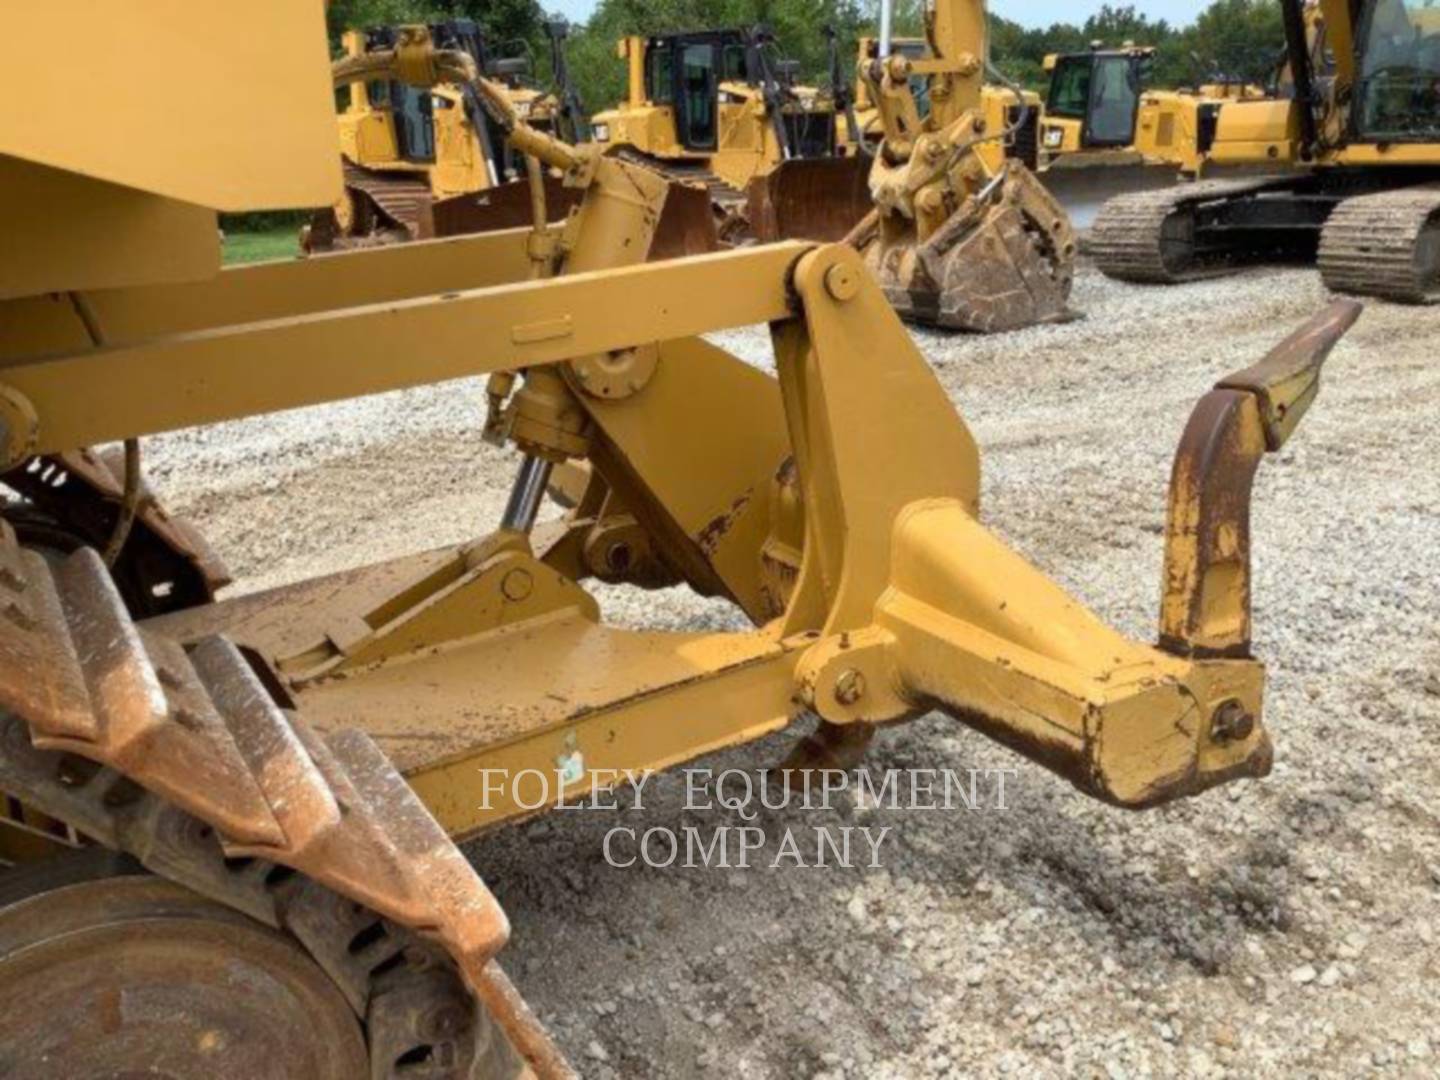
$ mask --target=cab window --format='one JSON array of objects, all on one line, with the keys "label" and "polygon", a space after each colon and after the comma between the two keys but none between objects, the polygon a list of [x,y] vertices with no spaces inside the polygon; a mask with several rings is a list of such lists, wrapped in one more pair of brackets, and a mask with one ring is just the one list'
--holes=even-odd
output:
[{"label": "cab window", "polygon": [[673,50],[668,44],[648,49],[646,56],[646,82],[648,99],[655,104],[669,104],[673,102]]},{"label": "cab window", "polygon": [[1085,119],[1089,110],[1092,58],[1088,56],[1060,58],[1053,74],[1047,111],[1058,116],[1074,119]]}]

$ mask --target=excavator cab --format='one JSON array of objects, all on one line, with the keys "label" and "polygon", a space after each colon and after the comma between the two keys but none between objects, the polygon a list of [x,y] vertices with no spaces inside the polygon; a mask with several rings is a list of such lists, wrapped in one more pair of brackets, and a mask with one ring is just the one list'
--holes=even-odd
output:
[{"label": "excavator cab", "polygon": [[1087,149],[1104,149],[1130,146],[1134,142],[1140,96],[1155,50],[1129,47],[1117,50],[1092,49],[1088,52],[1047,57],[1051,77],[1047,100],[1043,148],[1051,154]]}]

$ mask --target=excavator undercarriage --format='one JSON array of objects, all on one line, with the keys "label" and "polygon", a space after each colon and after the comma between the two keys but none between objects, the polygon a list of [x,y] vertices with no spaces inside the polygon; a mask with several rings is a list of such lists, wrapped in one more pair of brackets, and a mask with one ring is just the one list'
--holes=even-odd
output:
[{"label": "excavator undercarriage", "polygon": [[1140,283],[1171,284],[1231,273],[1248,265],[1283,262],[1317,263],[1324,283],[1334,291],[1421,304],[1440,299],[1440,171],[1438,167],[1428,183],[1419,183],[1413,169],[1401,178],[1392,171],[1327,170],[1306,175],[1205,181],[1173,189],[1129,195],[1109,201],[1097,216],[1089,237],[1089,249],[1101,270],[1112,277]]},{"label": "excavator undercarriage", "polygon": [[[67,182],[172,223],[173,234],[131,231],[125,261],[0,263],[0,470],[119,440],[463,377],[486,377],[486,436],[520,451],[515,487],[498,529],[469,543],[256,594],[136,619],[94,547],[44,552],[0,526],[0,841],[21,870],[0,880],[0,1072],[201,1072],[212,1076],[563,1077],[574,1073],[498,966],[510,920],[453,841],[530,816],[622,773],[654,771],[813,720],[786,763],[792,770],[853,766],[877,727],[939,710],[1000,740],[1105,802],[1140,809],[1268,770],[1273,750],[1261,720],[1264,670],[1250,652],[1249,493],[1258,462],[1288,440],[1318,391],[1320,363],[1360,309],[1342,300],[1200,400],[1181,439],[1171,479],[1157,644],[1126,640],[979,522],[979,450],[963,421],[853,247],[792,242],[647,263],[670,185],[646,168],[565,145],[525,126],[462,57],[434,53],[419,35],[380,66],[449,65],[485,98],[513,147],[583,192],[576,212],[557,230],[538,212],[530,227],[174,277],[178,253],[214,241],[213,219],[190,208],[232,204],[226,178],[254,149],[195,163],[160,129],[120,184],[92,176],[108,145],[66,145]],[[677,585],[731,601],[754,626],[739,632],[658,632],[607,626],[585,581]],[[282,205],[339,183],[324,167],[329,82],[316,77],[286,126],[263,133],[294,156],[255,201]],[[297,5],[269,10],[264,56],[280,72],[323,64],[323,22]],[[768,324],[778,379],[707,342],[703,334]],[[535,521],[551,470],[574,461],[589,465],[572,510],[548,528]],[[68,76],[36,58],[16,81],[42,121]],[[560,777],[544,805],[487,786],[485,770]],[[214,48],[245,48],[254,11],[209,10]],[[145,43],[143,19],[100,13],[122,59]],[[57,253],[96,243],[58,214],[44,218]],[[39,125],[0,132],[0,149],[23,158]],[[120,123],[144,85],[114,77]],[[72,1039],[79,1016],[99,1018],[102,1037]],[[80,333],[79,310],[102,332]]]},{"label": "excavator undercarriage", "polygon": [[1292,94],[1283,100],[1226,102],[1220,109],[1210,158],[1221,168],[1273,170],[1289,166],[1288,174],[1203,182],[1166,191],[1130,194],[1108,201],[1096,218],[1089,241],[1099,269],[1121,280],[1166,284],[1226,273],[1260,262],[1314,262],[1331,290],[1411,304],[1440,301],[1440,142],[1436,90],[1440,82],[1440,32],[1426,4],[1372,0],[1281,0]]}]

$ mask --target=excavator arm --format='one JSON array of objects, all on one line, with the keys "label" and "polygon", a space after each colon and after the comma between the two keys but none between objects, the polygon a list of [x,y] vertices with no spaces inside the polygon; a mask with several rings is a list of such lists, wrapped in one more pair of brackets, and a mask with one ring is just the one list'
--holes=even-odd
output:
[{"label": "excavator arm", "polygon": [[[925,9],[928,56],[919,60],[885,53],[889,27],[882,27],[882,54],[859,67],[878,109],[884,136],[871,166],[869,185],[875,208],[846,238],[860,250],[893,306],[906,319],[953,329],[993,332],[1066,318],[1076,244],[1066,213],[1022,163],[1008,159],[993,173],[977,148],[1007,135],[1005,128],[988,129],[981,100],[987,50],[986,11],[983,0],[936,0]],[[923,118],[910,81],[917,75],[928,82],[929,110]]]}]

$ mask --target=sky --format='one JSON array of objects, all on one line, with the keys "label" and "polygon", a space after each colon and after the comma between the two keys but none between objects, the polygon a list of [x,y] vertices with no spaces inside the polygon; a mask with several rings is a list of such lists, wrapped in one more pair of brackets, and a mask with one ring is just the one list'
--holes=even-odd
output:
[{"label": "sky", "polygon": [[[1103,0],[997,0],[991,0],[991,9],[1006,18],[1030,27],[1044,27],[1056,22],[1081,23],[1102,6]],[[1208,0],[1114,0],[1117,6],[1132,4],[1143,14],[1152,18],[1163,18],[1175,25],[1187,25],[1208,5]],[[556,12],[577,23],[585,21],[596,7],[596,0],[542,0],[542,6],[548,11]]]}]

